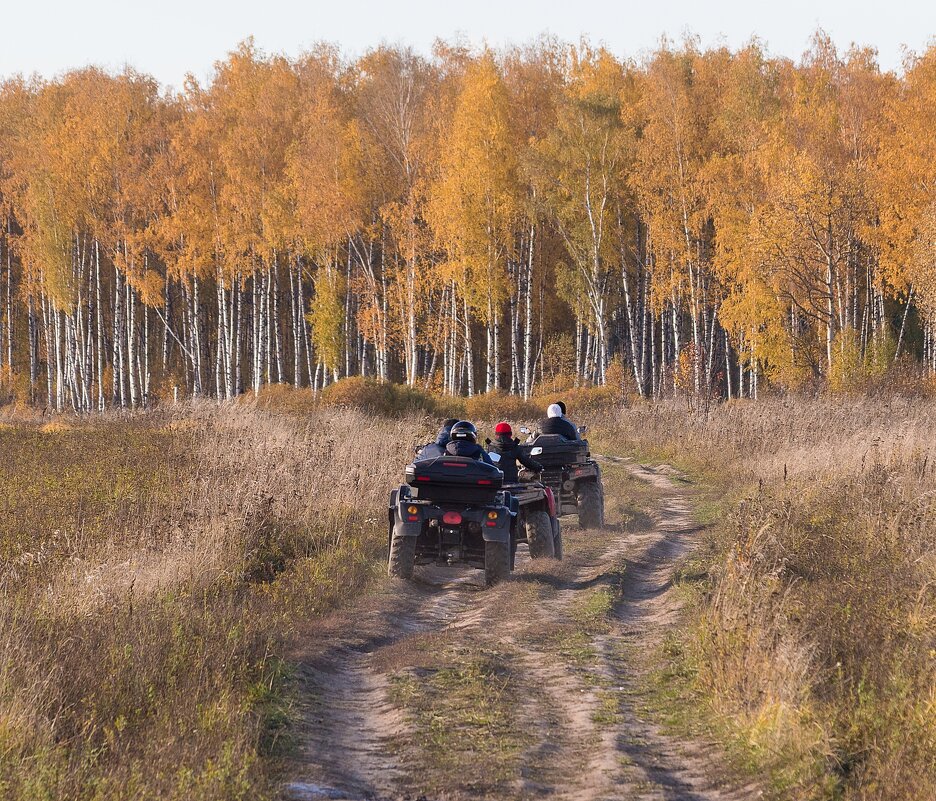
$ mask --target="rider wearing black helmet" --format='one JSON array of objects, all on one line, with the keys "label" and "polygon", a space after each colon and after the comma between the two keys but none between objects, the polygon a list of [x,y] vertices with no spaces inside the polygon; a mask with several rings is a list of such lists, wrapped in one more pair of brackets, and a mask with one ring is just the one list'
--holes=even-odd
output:
[{"label": "rider wearing black helmet", "polygon": [[477,429],[473,424],[467,421],[461,421],[452,426],[450,434],[451,438],[445,449],[448,455],[477,459],[493,465],[492,461],[485,450],[477,444]]}]

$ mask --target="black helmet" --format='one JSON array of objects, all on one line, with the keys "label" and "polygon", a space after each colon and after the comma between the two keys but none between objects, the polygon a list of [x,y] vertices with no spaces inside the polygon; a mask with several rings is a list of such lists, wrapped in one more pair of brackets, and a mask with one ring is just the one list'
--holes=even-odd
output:
[{"label": "black helmet", "polygon": [[450,435],[452,440],[461,441],[466,441],[474,443],[477,441],[477,429],[471,422],[465,421],[459,421],[452,426]]},{"label": "black helmet", "polygon": [[556,404],[560,407],[563,417],[567,416],[566,415],[566,404],[562,401],[557,401]]}]

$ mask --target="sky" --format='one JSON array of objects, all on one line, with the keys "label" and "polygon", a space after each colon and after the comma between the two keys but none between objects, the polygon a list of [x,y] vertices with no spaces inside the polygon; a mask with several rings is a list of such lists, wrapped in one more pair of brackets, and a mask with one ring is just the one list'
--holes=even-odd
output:
[{"label": "sky", "polygon": [[653,48],[664,34],[677,41],[688,31],[698,36],[703,46],[725,44],[736,49],[757,35],[771,54],[799,58],[820,26],[843,51],[853,43],[876,47],[882,68],[899,71],[907,48],[918,53],[936,41],[936,0],[876,0],[775,0],[769,3],[739,0],[496,0],[366,2],[362,0],[155,0],[137,0],[0,0],[0,79],[17,74],[52,77],[68,69],[94,64],[118,71],[126,64],[157,78],[162,85],[179,88],[189,71],[202,81],[209,77],[214,63],[250,35],[262,51],[296,56],[320,40],[337,44],[351,58],[381,43],[410,45],[428,55],[435,39],[465,38],[471,44],[498,46],[527,42],[545,32],[571,42],[586,36],[593,44],[603,44],[620,57],[637,57]]}]

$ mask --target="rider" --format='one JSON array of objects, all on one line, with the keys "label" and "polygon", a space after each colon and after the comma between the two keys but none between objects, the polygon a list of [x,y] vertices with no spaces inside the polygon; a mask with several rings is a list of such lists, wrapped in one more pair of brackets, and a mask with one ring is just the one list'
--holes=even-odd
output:
[{"label": "rider", "polygon": [[457,456],[471,458],[483,461],[488,464],[493,465],[492,461],[485,450],[477,444],[477,429],[473,424],[467,421],[459,421],[452,426],[450,434],[451,438],[445,448],[445,453],[451,456]]},{"label": "rider", "polygon": [[457,418],[449,418],[444,421],[438,433],[436,440],[423,446],[418,452],[416,456],[416,461],[431,459],[445,455],[445,448],[451,438],[451,428],[458,422]]},{"label": "rider", "polygon": [[540,472],[545,468],[540,463],[530,457],[523,454],[519,446],[519,439],[514,438],[511,426],[506,422],[499,422],[495,428],[495,440],[488,445],[488,451],[499,454],[501,458],[497,466],[504,474],[504,484],[519,483],[518,461],[532,471]]},{"label": "rider", "polygon": [[563,410],[564,404],[554,403],[547,408],[547,418],[539,422],[539,429],[542,434],[558,434],[569,440],[575,441],[579,439],[579,435],[577,427],[566,418],[564,417]]}]

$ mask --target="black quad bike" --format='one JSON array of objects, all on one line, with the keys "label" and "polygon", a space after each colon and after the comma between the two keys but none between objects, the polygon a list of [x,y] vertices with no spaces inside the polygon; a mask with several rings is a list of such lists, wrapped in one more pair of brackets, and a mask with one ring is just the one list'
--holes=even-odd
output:
[{"label": "black quad bike", "polygon": [[416,564],[447,564],[464,563],[485,570],[485,581],[489,586],[505,578],[510,574],[518,505],[508,492],[502,491],[503,473],[495,467],[474,459],[450,456],[442,456],[415,462],[406,467],[406,484],[391,492],[389,506],[389,545],[388,572],[391,577],[410,578]]},{"label": "black quad bike", "polygon": [[513,567],[518,542],[529,541],[532,556],[554,556],[555,552],[554,502],[545,487],[525,489],[515,494],[521,487],[502,488],[503,472],[481,461],[461,457],[441,456],[416,462],[406,466],[406,484],[391,492],[388,511],[389,533],[388,574],[393,577],[410,578],[416,564],[466,564],[484,570],[486,584],[490,586],[508,577]]},{"label": "black quad bike", "polygon": [[590,455],[587,440],[569,440],[557,434],[545,434],[537,433],[531,435],[523,445],[525,452],[545,467],[540,479],[556,496],[559,515],[578,514],[580,527],[587,529],[600,528],[604,523],[604,495],[600,467]]}]

